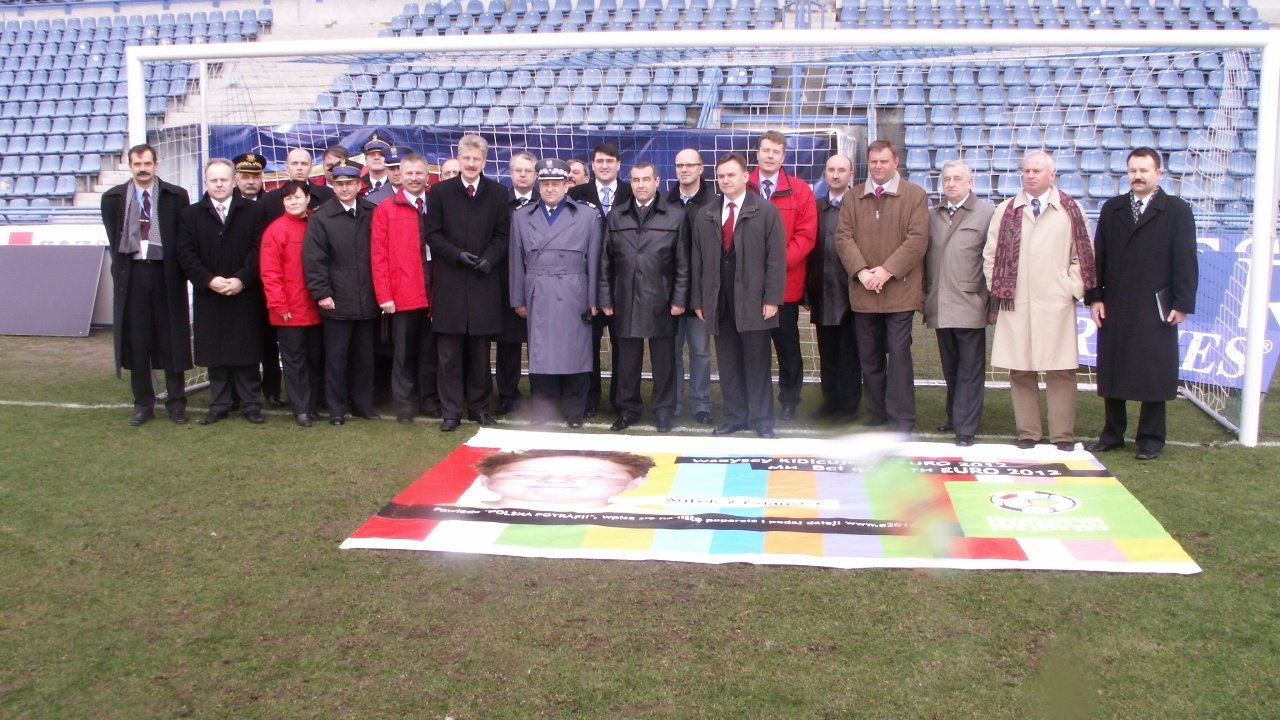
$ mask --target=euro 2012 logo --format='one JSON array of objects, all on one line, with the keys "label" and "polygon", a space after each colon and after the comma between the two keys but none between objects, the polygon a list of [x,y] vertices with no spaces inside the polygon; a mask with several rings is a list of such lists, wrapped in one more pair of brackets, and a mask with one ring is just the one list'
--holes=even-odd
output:
[{"label": "euro 2012 logo", "polygon": [[990,498],[991,504],[1006,510],[1036,515],[1046,515],[1066,512],[1074,509],[1080,505],[1079,501],[1064,495],[1038,490],[1027,490],[993,494]]}]

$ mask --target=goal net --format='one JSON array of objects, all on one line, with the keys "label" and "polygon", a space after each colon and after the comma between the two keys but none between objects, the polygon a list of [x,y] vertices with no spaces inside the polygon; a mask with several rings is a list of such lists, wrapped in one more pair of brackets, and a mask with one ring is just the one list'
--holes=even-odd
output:
[{"label": "goal net", "polygon": [[[1235,430],[1274,360],[1270,351],[1246,363],[1250,322],[1275,346],[1274,320],[1250,315],[1251,302],[1269,297],[1274,217],[1255,230],[1255,202],[1275,204],[1274,161],[1263,166],[1271,176],[1264,184],[1256,171],[1259,147],[1275,149],[1274,137],[1261,136],[1263,50],[1243,47],[1116,47],[1093,41],[1091,31],[1074,31],[1075,46],[1004,46],[836,45],[831,34],[814,34],[826,41],[770,48],[751,32],[752,42],[733,42],[745,33],[687,32],[645,48],[643,34],[483,36],[454,50],[434,50],[400,38],[349,43],[336,56],[260,43],[234,51],[259,57],[218,57],[221,47],[184,48],[191,60],[143,59],[144,76],[171,76],[181,67],[187,93],[175,94],[171,82],[145,81],[146,136],[160,148],[162,173],[199,196],[201,159],[255,151],[268,159],[267,182],[283,174],[285,154],[292,146],[312,148],[317,165],[324,147],[340,143],[356,154],[373,131],[438,163],[453,155],[460,135],[478,131],[492,143],[487,174],[505,180],[509,156],[525,149],[540,157],[587,158],[593,145],[610,141],[621,149],[623,170],[639,160],[654,162],[667,188],[675,184],[674,155],[684,147],[698,148],[707,162],[704,181],[713,182],[713,158],[731,150],[745,153],[752,163],[758,133],[772,128],[789,135],[786,170],[824,192],[823,165],[833,151],[853,158],[855,182],[865,178],[865,147],[870,140],[887,139],[899,148],[901,174],[940,199],[939,171],[949,160],[962,159],[974,170],[976,194],[994,204],[1018,192],[1020,159],[1029,150],[1044,149],[1054,156],[1060,190],[1080,200],[1092,223],[1103,201],[1128,189],[1124,159],[1135,146],[1154,146],[1164,157],[1163,189],[1190,201],[1196,212],[1201,268],[1198,311],[1181,330],[1183,393]],[[936,341],[920,324],[913,345],[917,383],[942,383]],[[1091,389],[1095,331],[1082,304],[1077,312],[1082,389]],[[817,352],[806,313],[801,316],[806,376],[817,381]],[[990,370],[990,383],[1007,381],[1001,370]],[[430,47],[446,46],[459,38],[439,37]],[[1267,245],[1259,254],[1252,238]]]}]

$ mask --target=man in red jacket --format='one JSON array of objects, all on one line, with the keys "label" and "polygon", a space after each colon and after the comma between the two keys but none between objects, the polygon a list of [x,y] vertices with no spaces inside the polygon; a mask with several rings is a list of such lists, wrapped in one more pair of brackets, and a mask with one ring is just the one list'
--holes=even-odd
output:
[{"label": "man in red jacket", "polygon": [[427,341],[430,335],[425,267],[431,256],[426,248],[423,220],[426,210],[427,162],[421,155],[409,154],[401,159],[402,188],[390,198],[380,203],[374,211],[371,233],[371,268],[376,299],[383,313],[391,315],[391,340],[393,351],[391,386],[397,422],[411,423],[419,408],[418,394],[425,384],[420,376],[418,363],[428,357]]},{"label": "man in red jacket", "polygon": [[803,378],[803,362],[798,329],[799,307],[803,296],[807,257],[815,245],[818,224],[815,200],[811,187],[804,181],[788,174],[782,167],[786,157],[786,137],[777,131],[767,131],[760,136],[757,146],[757,167],[749,177],[749,189],[771,201],[782,216],[786,240],[786,274],[784,303],[778,310],[779,323],[771,332],[779,367],[779,420],[792,421],[800,401]]}]

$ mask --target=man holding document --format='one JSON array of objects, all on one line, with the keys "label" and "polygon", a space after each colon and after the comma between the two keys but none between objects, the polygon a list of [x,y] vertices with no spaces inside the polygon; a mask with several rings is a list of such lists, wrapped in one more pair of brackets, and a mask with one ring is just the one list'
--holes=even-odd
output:
[{"label": "man holding document", "polygon": [[1127,165],[1131,191],[1108,200],[1100,212],[1095,237],[1095,251],[1098,286],[1085,293],[1093,321],[1098,326],[1097,355],[1098,394],[1105,400],[1105,426],[1097,442],[1087,446],[1090,451],[1103,452],[1123,447],[1127,423],[1126,401],[1140,401],[1141,407],[1136,436],[1138,461],[1156,460],[1163,449],[1166,433],[1165,402],[1176,398],[1178,382],[1178,325],[1194,312],[1198,274],[1195,223],[1191,207],[1184,200],[1167,194],[1157,186],[1162,173],[1160,153],[1142,146],[1129,153]]}]

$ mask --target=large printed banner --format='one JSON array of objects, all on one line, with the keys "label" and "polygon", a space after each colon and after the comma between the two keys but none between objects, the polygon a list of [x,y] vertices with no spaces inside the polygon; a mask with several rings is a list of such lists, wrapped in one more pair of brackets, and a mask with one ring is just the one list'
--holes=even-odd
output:
[{"label": "large printed banner", "polygon": [[569,434],[484,429],[413,483],[348,538],[341,548],[424,550],[533,557],[685,561],[703,563],[740,562],[846,568],[882,567],[1069,570],[1193,574],[1201,569],[1131,494],[1090,453],[1043,446],[1028,451],[998,444],[965,448],[936,443],[900,442],[888,435],[856,435],[839,441]]}]

